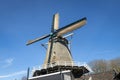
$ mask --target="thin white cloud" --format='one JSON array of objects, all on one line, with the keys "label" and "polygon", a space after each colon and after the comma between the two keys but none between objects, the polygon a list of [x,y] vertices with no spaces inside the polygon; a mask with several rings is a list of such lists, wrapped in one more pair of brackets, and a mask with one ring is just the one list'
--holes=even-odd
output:
[{"label": "thin white cloud", "polygon": [[26,72],[25,70],[17,72],[11,74],[5,75],[0,76],[0,79],[5,78],[11,77],[23,74],[27,73]]},{"label": "thin white cloud", "polygon": [[12,65],[14,60],[13,58],[9,58],[3,61],[3,63],[4,63],[2,67],[5,68],[6,68]]},{"label": "thin white cloud", "polygon": [[13,62],[13,58],[10,58],[5,61],[9,64],[11,64]]}]

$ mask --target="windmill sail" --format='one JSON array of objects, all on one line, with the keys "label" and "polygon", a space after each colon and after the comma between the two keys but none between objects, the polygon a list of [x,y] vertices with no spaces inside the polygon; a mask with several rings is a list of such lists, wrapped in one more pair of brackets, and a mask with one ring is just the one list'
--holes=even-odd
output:
[{"label": "windmill sail", "polygon": [[57,12],[53,17],[53,21],[52,32],[56,31],[57,29],[58,31],[59,25],[59,14]]},{"label": "windmill sail", "polygon": [[81,27],[86,24],[86,18],[83,18],[73,23],[66,26],[62,28],[57,30],[57,36],[60,36],[67,33],[77,29]]},{"label": "windmill sail", "polygon": [[33,43],[37,42],[46,38],[50,36],[50,34],[46,35],[45,35],[41,37],[37,38],[33,40],[29,40],[27,43],[27,45],[29,45]]}]

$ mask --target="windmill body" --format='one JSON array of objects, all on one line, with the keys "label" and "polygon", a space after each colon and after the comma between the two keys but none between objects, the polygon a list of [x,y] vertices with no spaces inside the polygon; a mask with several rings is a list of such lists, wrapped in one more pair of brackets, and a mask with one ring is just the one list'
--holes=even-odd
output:
[{"label": "windmill body", "polygon": [[[86,19],[85,17],[66,26],[61,28],[59,28],[59,15],[58,13],[53,16],[53,25],[52,23],[51,33],[41,37],[37,38],[33,40],[28,41],[27,45],[29,45],[33,43],[37,42],[46,38],[49,38],[48,45],[46,53],[46,57],[45,58],[44,63],[41,70],[35,70],[33,74],[33,77],[39,76],[41,75],[45,75],[53,73],[58,72],[69,70],[70,70],[70,74],[72,73],[72,74],[74,77],[75,78],[79,77],[84,74],[89,72],[90,71],[83,66],[77,66],[75,65],[73,60],[72,57],[70,49],[68,47],[68,40],[64,37],[63,36],[63,35],[79,28],[86,24]],[[32,79],[29,80],[38,80],[40,79],[33,78]],[[52,77],[51,80],[53,80]],[[72,76],[70,75],[68,75],[70,76]]]},{"label": "windmill body", "polygon": [[50,51],[51,47],[50,49],[51,45],[51,41],[49,41],[47,50],[46,57],[44,63],[43,68],[46,68],[52,65],[54,66],[55,65],[62,65],[60,66],[65,65],[65,62],[67,66],[68,65],[69,65],[69,66],[73,64],[68,64],[66,63],[72,63],[73,62],[71,53],[68,47],[68,40],[64,38],[60,37],[56,38],[53,40],[51,55],[50,53],[49,55]]}]

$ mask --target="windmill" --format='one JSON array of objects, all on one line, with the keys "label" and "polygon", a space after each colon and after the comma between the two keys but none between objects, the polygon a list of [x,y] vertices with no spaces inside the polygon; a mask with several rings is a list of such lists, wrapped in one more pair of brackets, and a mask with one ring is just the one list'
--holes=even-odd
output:
[{"label": "windmill", "polygon": [[[86,19],[87,21],[86,17],[85,17],[70,24],[61,28],[59,28],[59,15],[58,13],[53,16],[53,21],[51,31],[52,32],[48,34],[41,37],[37,38],[33,40],[29,40],[27,44],[28,45],[29,45],[44,39],[49,38],[47,51],[46,53],[46,57],[44,61],[43,68],[43,69],[39,71],[35,71],[37,72],[33,74],[35,75],[33,76],[36,76],[36,73],[37,73],[37,75],[42,74],[42,75],[45,74],[53,72],[57,70],[58,72],[58,67],[63,66],[65,66],[70,67],[66,69],[71,69],[71,68],[73,65],[74,64],[73,61],[71,53],[68,47],[68,40],[64,37],[63,36],[63,35],[68,33],[72,31],[82,27],[82,26],[86,24]],[[56,70],[56,66],[57,64],[57,68]],[[86,72],[88,72],[87,70]]]}]

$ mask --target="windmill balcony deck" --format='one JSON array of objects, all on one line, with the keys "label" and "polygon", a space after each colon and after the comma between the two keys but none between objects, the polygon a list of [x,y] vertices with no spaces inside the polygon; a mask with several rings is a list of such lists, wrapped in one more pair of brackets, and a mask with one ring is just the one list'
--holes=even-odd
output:
[{"label": "windmill balcony deck", "polygon": [[[40,66],[34,66],[31,72],[33,73],[31,73],[32,75],[30,76],[34,76],[33,77],[47,74],[58,72],[60,71],[71,70],[72,74],[73,72],[74,77],[76,77],[76,78],[86,73],[90,72],[91,69],[89,67],[86,63],[80,62],[75,62],[63,61],[65,62],[61,61],[63,62],[57,62],[53,64],[48,64],[44,65]],[[58,65],[61,64],[62,63],[62,65]],[[44,68],[42,67],[44,66]]]}]

